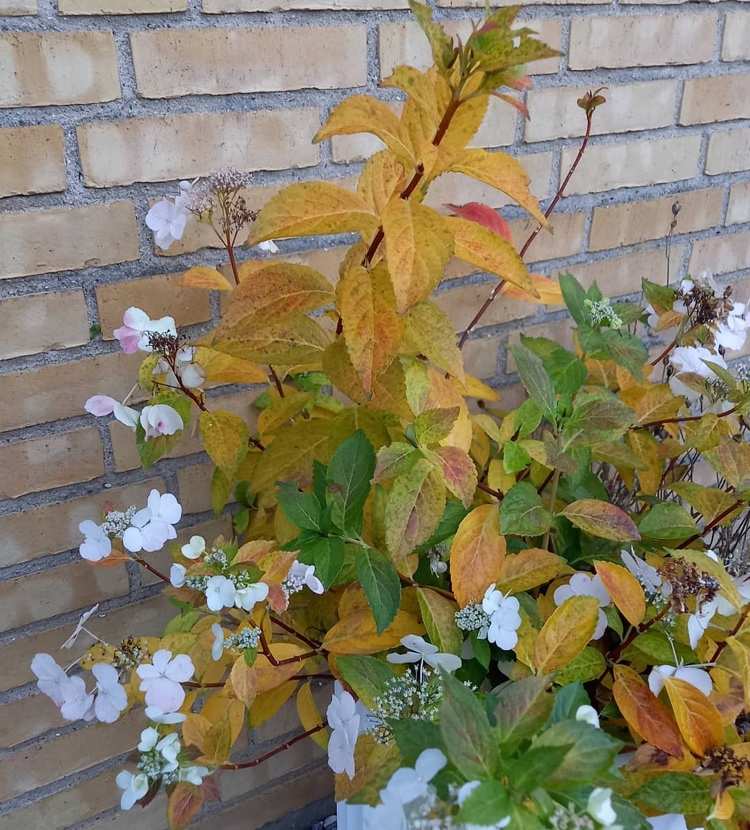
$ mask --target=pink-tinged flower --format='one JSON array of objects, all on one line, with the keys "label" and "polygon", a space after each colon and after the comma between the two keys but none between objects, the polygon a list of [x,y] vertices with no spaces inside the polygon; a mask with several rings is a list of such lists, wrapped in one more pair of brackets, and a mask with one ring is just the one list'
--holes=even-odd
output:
[{"label": "pink-tinged flower", "polygon": [[182,238],[189,216],[188,202],[192,184],[184,180],[180,184],[180,194],[173,199],[169,198],[161,199],[152,206],[148,212],[145,220],[147,227],[154,232],[156,245],[165,250]]},{"label": "pink-tinged flower", "polygon": [[100,417],[112,414],[119,422],[135,431],[139,415],[138,411],[130,407],[124,405],[115,399],[105,395],[96,395],[87,399],[84,405],[85,411],[95,416]]},{"label": "pink-tinged flower", "polygon": [[173,495],[168,493],[162,495],[154,488],[149,495],[146,507],[135,514],[132,520],[132,525],[123,533],[123,544],[128,551],[136,553],[142,550],[153,552],[160,550],[168,540],[175,539],[177,535],[174,525],[180,520],[182,513],[181,505]]},{"label": "pink-tinged flower", "polygon": [[94,711],[97,719],[104,723],[114,723],[127,707],[127,694],[125,688],[120,684],[117,670],[111,665],[104,663],[93,665],[92,672],[97,681],[97,693],[94,705]]},{"label": "pink-tinged flower", "polygon": [[184,428],[184,423],[179,413],[171,406],[164,404],[158,404],[144,407],[140,415],[140,423],[144,430],[147,439],[167,435],[172,435]]},{"label": "pink-tinged flower", "polygon": [[127,353],[134,353],[139,350],[146,352],[151,352],[152,348],[149,342],[149,334],[155,333],[176,335],[176,327],[174,319],[169,315],[152,321],[147,313],[136,307],[129,307],[123,315],[123,326],[114,330],[114,336],[119,342],[123,351]]},{"label": "pink-tinged flower", "polygon": [[144,692],[146,705],[157,707],[162,713],[175,712],[182,706],[185,698],[185,692],[180,683],[190,681],[194,673],[194,667],[189,655],[181,654],[172,657],[172,652],[161,648],[153,655],[151,664],[139,665],[136,671],[141,680],[139,688]]},{"label": "pink-tinged flower", "polygon": [[109,556],[112,550],[112,546],[111,541],[105,530],[103,525],[97,525],[93,520],[85,520],[79,524],[79,530],[84,536],[84,540],[79,547],[79,552],[82,558],[92,561],[99,561]]}]

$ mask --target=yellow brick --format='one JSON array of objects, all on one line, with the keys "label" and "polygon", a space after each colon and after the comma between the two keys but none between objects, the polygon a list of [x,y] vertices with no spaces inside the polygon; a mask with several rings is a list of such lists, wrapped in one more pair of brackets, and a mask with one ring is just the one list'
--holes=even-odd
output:
[{"label": "yellow brick", "polygon": [[736,183],[731,187],[729,203],[727,215],[727,224],[750,222],[750,181]]},{"label": "yellow brick", "polygon": [[467,372],[480,379],[493,379],[497,373],[497,354],[501,339],[498,335],[468,341],[463,348],[464,365]]},{"label": "yellow brick", "polygon": [[164,13],[185,11],[187,7],[187,0],[58,0],[60,14],[69,15],[89,15],[112,14],[118,15]]},{"label": "yellow brick", "polygon": [[139,731],[143,726],[143,711],[133,710],[116,723],[102,728],[94,724],[49,742],[36,744],[16,753],[10,763],[6,762],[0,770],[0,797],[9,798],[53,782],[64,775],[80,771],[129,750],[137,744]]},{"label": "yellow brick", "polygon": [[203,0],[203,12],[209,14],[218,13],[299,10],[322,10],[326,9],[337,10],[347,9],[358,10],[368,10],[398,8],[408,8],[407,0]]},{"label": "yellow brick", "polygon": [[599,67],[621,67],[705,63],[712,58],[717,16],[713,13],[681,13],[677,15],[658,16],[654,15],[592,17],[575,17],[572,22],[569,56],[570,69],[591,69]]},{"label": "yellow brick", "polygon": [[[84,298],[80,292],[25,295],[7,299],[0,303],[0,330],[3,334],[0,344],[0,358],[8,358],[78,345],[89,342],[89,326]],[[4,406],[0,401],[0,414]],[[14,405],[18,406],[19,402],[15,400]]]},{"label": "yellow brick", "polygon": [[680,118],[680,124],[709,123],[719,121],[750,117],[750,74],[734,74],[686,80]]},{"label": "yellow brick", "polygon": [[[563,6],[571,4],[582,5],[596,5],[609,2],[609,0],[547,0],[544,5],[550,6],[554,6],[558,5]],[[483,7],[484,3],[480,0],[438,0],[438,6],[459,7]],[[491,8],[507,6],[520,6],[537,4],[538,0],[499,0],[491,4]]]},{"label": "yellow brick", "polygon": [[66,186],[66,179],[62,128],[56,125],[0,129],[0,197],[21,194],[45,193],[64,190]]},{"label": "yellow brick", "polygon": [[750,60],[750,13],[743,11],[727,12],[725,22],[722,50],[721,56],[723,61]]},{"label": "yellow brick", "polygon": [[[363,86],[367,80],[365,26],[336,26],[332,27],[286,27],[273,30],[273,47],[269,49],[269,30],[264,28],[164,29],[132,32],[131,39],[138,91],[145,98],[160,98],[196,94],[224,94],[316,88],[324,89]],[[238,62],[237,55],[243,55],[243,60]]]},{"label": "yellow brick", "polygon": [[711,133],[706,163],[706,173],[710,175],[728,172],[735,172],[750,169],[750,128],[740,128],[729,130],[724,130]]},{"label": "yellow brick", "polygon": [[[448,315],[456,330],[461,331],[466,327],[496,284],[495,282],[484,282],[476,284],[453,287],[438,294],[433,298],[437,305]],[[534,314],[538,307],[533,304],[506,298],[503,294],[499,294],[481,319],[480,326],[496,325]]]},{"label": "yellow brick", "polygon": [[103,474],[104,470],[101,444],[98,431],[92,428],[13,443],[0,447],[0,498],[14,498],[23,494],[93,479]]},{"label": "yellow brick", "polygon": [[[21,373],[4,375],[2,381],[4,394],[0,398],[0,429],[11,429],[84,414],[84,404],[87,398],[95,394],[106,394],[121,400],[129,392],[135,381],[137,370],[143,355],[138,353],[132,355],[117,352],[68,363],[46,366]],[[135,394],[135,400],[142,399],[142,394]]]},{"label": "yellow brick", "polygon": [[0,16],[13,16],[36,15],[38,12],[38,0],[0,0]]},{"label": "yellow brick", "polygon": [[168,315],[174,318],[178,327],[204,322],[211,318],[210,295],[206,290],[187,287],[180,285],[181,274],[158,276],[97,286],[96,293],[103,338],[113,339],[113,330],[122,325],[123,314],[128,307],[137,306],[147,312],[152,319]]},{"label": "yellow brick", "polygon": [[[407,64],[424,70],[433,64],[430,47],[417,23],[411,22],[384,23],[379,26],[379,45],[381,77],[386,78],[399,64]],[[560,46],[561,28],[560,21],[552,19],[524,20],[522,24],[534,30],[541,40],[557,50]],[[441,21],[447,32],[453,36],[459,36],[464,43],[471,33],[471,20],[463,21]],[[559,68],[559,58],[552,58],[528,64],[529,74],[544,74],[557,72]]]},{"label": "yellow brick", "polygon": [[[433,207],[440,208],[447,203],[461,204],[473,201],[483,202],[497,208],[513,202],[501,192],[480,182],[458,173],[446,173],[438,178],[429,188],[425,203]],[[517,157],[524,167],[531,180],[530,189],[539,200],[549,195],[549,185],[552,157],[552,153],[537,153]]]},{"label": "yellow brick", "polygon": [[0,34],[0,76],[4,79],[0,91],[0,107],[35,106],[99,102],[117,99],[120,95],[120,86],[117,71],[117,57],[113,35],[109,32],[47,32],[43,33],[18,32]]},{"label": "yellow brick", "polygon": [[[585,217],[584,213],[555,213],[550,220],[550,230],[542,230],[535,238],[525,258],[527,262],[532,263],[569,256],[580,252],[582,246]],[[513,242],[519,251],[529,236],[538,226],[535,220],[529,218],[510,223]]]},{"label": "yellow brick", "polygon": [[[679,81],[674,80],[637,83],[608,87],[605,93],[607,104],[598,109],[593,120],[592,134],[605,134],[650,129],[667,126],[674,123],[674,112]],[[587,118],[576,102],[592,85],[581,87],[558,87],[530,91],[526,97],[531,119],[525,122],[525,141],[535,141],[584,135]]]},{"label": "yellow brick", "polygon": [[4,539],[0,553],[0,566],[4,567],[77,548],[83,537],[78,529],[79,523],[87,519],[92,519],[98,523],[107,510],[123,510],[132,505],[144,507],[149,492],[153,487],[165,492],[165,484],[161,479],[153,478],[143,483],[103,490],[94,495],[45,506],[30,508],[17,512],[0,516],[0,538]]},{"label": "yellow brick", "polygon": [[598,207],[594,211],[589,244],[590,250],[599,250],[633,244],[666,236],[673,218],[672,205],[677,201],[680,205],[675,233],[686,233],[711,227],[721,223],[724,192],[720,187],[685,192],[657,199]]},{"label": "yellow brick", "polygon": [[16,213],[0,214],[0,279],[71,270],[139,259],[137,224],[132,203],[121,201],[74,208],[62,207]]},{"label": "yellow brick", "polygon": [[62,717],[59,711],[45,695],[35,695],[7,703],[0,707],[0,745],[4,748],[11,748],[15,745],[32,739],[51,729],[63,726],[66,722]]},{"label": "yellow brick", "polygon": [[[103,618],[98,614],[91,624],[101,638],[113,643],[118,642],[126,633],[135,636],[151,635],[162,630],[167,621],[175,614],[175,607],[162,595],[109,612]],[[69,637],[74,627],[71,623],[25,636],[16,636],[0,648],[3,670],[0,674],[0,688],[4,691],[36,680],[30,670],[30,663],[36,652],[57,653],[61,644]],[[71,662],[80,657],[88,647],[90,640],[80,638],[66,654]],[[81,562],[81,567],[95,568],[88,563]],[[60,574],[60,569],[52,572]]]},{"label": "yellow brick", "polygon": [[213,470],[213,465],[209,462],[183,468],[178,473],[178,484],[181,502],[184,514],[201,513],[211,509],[211,482]]},{"label": "yellow brick", "polygon": [[716,235],[694,242],[689,264],[689,272],[697,276],[705,270],[715,274],[728,273],[747,268],[750,261],[750,231],[739,233],[729,233],[722,231]]},{"label": "yellow brick", "polygon": [[0,583],[0,600],[4,609],[0,625],[4,631],[70,611],[88,608],[101,600],[128,594],[128,578],[124,565],[108,567],[97,567],[82,560],[73,564],[27,575]]},{"label": "yellow brick", "polygon": [[235,112],[218,114],[182,115],[154,118],[138,118],[116,121],[87,123],[77,129],[85,181],[88,186],[101,187],[144,181],[160,181],[178,178],[207,175],[222,167],[233,166],[244,170],[277,169],[312,166],[318,162],[319,150],[310,140],[319,126],[319,112],[315,109],[305,108],[286,111]]},{"label": "yellow brick", "polygon": [[[589,147],[566,190],[567,195],[610,190],[622,187],[633,187],[692,178],[697,172],[701,138],[698,134],[675,138],[639,140],[627,143],[602,144]],[[577,152],[577,148],[569,147],[564,150],[562,156],[562,171],[568,170]]]}]

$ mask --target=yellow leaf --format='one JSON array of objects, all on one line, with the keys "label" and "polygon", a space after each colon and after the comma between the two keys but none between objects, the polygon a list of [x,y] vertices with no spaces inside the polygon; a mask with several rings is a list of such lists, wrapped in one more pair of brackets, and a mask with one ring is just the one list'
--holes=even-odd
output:
[{"label": "yellow leaf", "polygon": [[594,567],[615,605],[631,625],[637,626],[643,621],[646,611],[646,603],[644,591],[637,579],[625,568],[613,563],[602,561],[594,561]]},{"label": "yellow leaf", "polygon": [[244,656],[239,656],[235,661],[230,674],[230,680],[233,691],[239,700],[248,707],[251,706],[256,696],[256,680],[254,667],[248,666],[245,660]]},{"label": "yellow leaf", "polygon": [[204,744],[206,736],[212,725],[211,721],[204,716],[198,714],[188,713],[185,720],[182,725],[182,741],[185,746],[193,745],[202,752],[204,751]]},{"label": "yellow leaf", "polygon": [[423,634],[425,629],[415,616],[406,612],[399,610],[389,627],[379,634],[376,631],[374,618],[369,608],[359,609],[339,620],[326,634],[323,641],[323,647],[334,654],[372,654],[392,648],[399,644],[402,637],[409,633]]},{"label": "yellow leaf", "polygon": [[493,489],[505,494],[516,482],[516,476],[505,471],[504,465],[502,459],[491,459],[488,470],[487,483]]},{"label": "yellow leaf", "polygon": [[314,310],[333,301],[333,286],[322,274],[308,266],[287,262],[273,262],[259,268],[254,267],[249,277],[243,273],[244,266],[240,267],[240,284],[232,294],[231,301],[223,316],[222,327],[225,331],[242,323],[266,325],[271,321],[278,321],[289,315]]},{"label": "yellow leaf", "polygon": [[442,278],[444,269],[453,251],[453,239],[444,218],[429,208],[395,196],[387,205],[382,215],[382,224],[385,235],[385,248],[388,271],[392,277],[398,312],[403,313],[419,302],[426,299]]},{"label": "yellow leaf", "polygon": [[441,84],[437,83],[434,76],[410,66],[401,65],[396,67],[391,75],[381,81],[381,86],[399,88],[407,94],[424,114],[428,120],[436,126],[449,101],[450,91],[443,78]]},{"label": "yellow leaf", "polygon": [[732,656],[735,665],[734,672],[741,682],[744,695],[745,705],[746,709],[750,710],[750,649],[746,643],[737,636],[731,636],[726,638],[726,644],[729,651],[724,653]]},{"label": "yellow leaf", "polygon": [[255,245],[263,241],[289,237],[352,232],[372,234],[377,226],[377,217],[357,194],[327,182],[304,182],[290,185],[269,200],[261,211],[253,226],[248,244]]},{"label": "yellow leaf", "polygon": [[508,554],[504,560],[498,582],[498,588],[505,593],[519,593],[546,583],[557,577],[571,572],[571,567],[560,557],[540,547],[523,550],[516,554]]},{"label": "yellow leaf", "polygon": [[533,625],[529,616],[522,607],[518,610],[521,617],[521,624],[517,630],[517,634],[518,640],[513,650],[521,663],[531,669],[535,669],[534,658],[534,652],[536,640],[539,632]]},{"label": "yellow leaf", "polygon": [[179,281],[181,285],[198,288],[202,288],[211,290],[232,291],[234,287],[221,272],[213,268],[206,266],[196,266],[187,270],[181,277]]},{"label": "yellow leaf", "polygon": [[219,383],[240,383],[247,384],[264,383],[269,379],[264,369],[253,362],[226,354],[206,346],[196,346],[194,353],[194,361],[203,368],[207,381]]},{"label": "yellow leaf", "polygon": [[726,822],[732,818],[735,810],[735,803],[731,793],[727,790],[722,790],[716,796],[714,807],[709,818],[719,821]]},{"label": "yellow leaf", "polygon": [[220,411],[203,411],[199,418],[201,440],[204,448],[215,465],[223,470],[230,479],[248,452],[249,429],[245,421],[239,416],[232,413]]},{"label": "yellow leaf", "polygon": [[505,539],[500,533],[498,504],[481,505],[470,512],[461,522],[457,530],[451,547],[450,558],[450,568],[453,591],[459,606],[463,607],[469,603],[481,601],[488,587],[500,579],[506,552]]},{"label": "yellow leaf", "polygon": [[409,311],[405,319],[404,339],[403,348],[406,353],[425,355],[438,367],[462,381],[464,377],[463,359],[457,344],[454,327],[447,316],[438,306],[431,302],[420,302]]},{"label": "yellow leaf", "polygon": [[485,183],[503,192],[523,207],[542,224],[546,226],[547,222],[536,200],[529,191],[529,178],[522,165],[518,160],[503,152],[490,152],[480,149],[466,149],[451,160],[449,170],[461,173]]},{"label": "yellow leaf", "polygon": [[389,105],[368,95],[352,95],[334,108],[325,124],[312,139],[315,144],[333,135],[364,133],[374,134],[401,160],[410,165],[414,165],[415,159],[409,139],[404,133],[398,117]]},{"label": "yellow leaf", "polygon": [[257,695],[249,712],[249,723],[251,727],[256,728],[271,719],[284,705],[298,687],[298,681],[290,680],[275,688]]},{"label": "yellow leaf", "polygon": [[644,465],[638,469],[638,477],[641,490],[648,495],[655,495],[661,485],[663,461],[658,452],[658,444],[651,434],[645,430],[631,430],[626,437],[635,458]]},{"label": "yellow leaf", "polygon": [[530,274],[529,276],[534,293],[522,289],[511,283],[505,283],[501,289],[500,293],[510,298],[527,302],[550,305],[564,305],[561,290],[558,281],[542,275]]},{"label": "yellow leaf", "polygon": [[458,609],[457,603],[434,589],[419,587],[417,591],[419,606],[423,621],[431,641],[442,651],[451,653],[460,654],[463,641],[463,637],[455,623],[455,614]]},{"label": "yellow leaf", "polygon": [[[297,695],[296,702],[297,712],[304,731],[307,731],[325,722],[314,699],[312,688],[309,682],[302,685]],[[315,743],[326,751],[328,744],[328,730],[325,729],[314,733],[310,736]]]},{"label": "yellow leaf", "polygon": [[396,311],[391,289],[387,273],[381,267],[371,274],[363,266],[354,266],[341,277],[336,289],[337,307],[343,321],[343,334],[352,364],[359,375],[363,388],[368,394],[372,392],[374,380],[393,360],[402,336],[403,323]]},{"label": "yellow leaf", "polygon": [[206,732],[203,743],[203,754],[198,760],[217,766],[223,764],[228,760],[233,743],[230,719],[228,714],[212,725]]},{"label": "yellow leaf", "polygon": [[587,645],[594,633],[598,622],[599,607],[598,600],[589,596],[573,596],[556,609],[547,620],[539,633],[535,647],[534,661],[539,674],[545,674],[566,665],[576,657]]},{"label": "yellow leaf", "polygon": [[535,289],[526,267],[512,244],[490,229],[476,222],[458,217],[445,217],[454,238],[454,255],[484,271],[492,273],[533,295]]},{"label": "yellow leaf", "polygon": [[489,100],[489,96],[485,94],[470,97],[462,102],[451,120],[447,130],[440,142],[439,149],[440,157],[443,161],[440,167],[441,172],[452,160],[457,153],[462,153],[467,144],[475,135],[481,126],[487,112]]},{"label": "yellow leaf", "polygon": [[[255,680],[257,693],[262,693],[278,687],[302,670],[305,660],[298,660],[277,666],[272,664],[265,655],[259,653],[252,668],[255,670]],[[278,642],[269,644],[270,652],[277,661],[283,661],[290,658],[297,657],[309,651],[308,647],[293,643]]]},{"label": "yellow leaf", "polygon": [[[358,180],[357,191],[363,201],[375,214],[380,215],[391,198],[399,192],[404,184],[404,167],[392,153],[386,150],[373,154],[366,163]],[[361,252],[355,259],[356,263],[361,263],[364,252]]]},{"label": "yellow leaf", "polygon": [[723,730],[720,714],[715,705],[699,690],[685,681],[669,676],[665,681],[665,687],[679,728],[685,742],[692,752],[700,756],[704,755],[708,750],[723,743]]}]

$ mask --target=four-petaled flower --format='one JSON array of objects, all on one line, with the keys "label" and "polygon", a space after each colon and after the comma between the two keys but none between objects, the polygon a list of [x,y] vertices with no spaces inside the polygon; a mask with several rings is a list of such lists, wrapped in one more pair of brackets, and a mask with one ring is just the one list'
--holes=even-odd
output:
[{"label": "four-petaled flower", "polygon": [[133,517],[131,526],[123,533],[123,544],[128,551],[136,553],[142,550],[152,552],[160,550],[169,539],[173,539],[177,536],[174,526],[180,519],[182,514],[182,509],[174,495],[167,493],[162,495],[154,488],[149,495],[146,507],[136,513]]},{"label": "four-petaled flower", "polygon": [[596,598],[599,604],[598,621],[592,639],[596,640],[602,638],[607,626],[607,617],[602,609],[612,603],[608,592],[598,575],[591,575],[584,573],[575,573],[567,584],[559,586],[554,592],[553,597],[555,603],[558,607],[573,596],[590,596]]},{"label": "four-petaled flower", "polygon": [[327,721],[331,731],[328,747],[328,765],[336,773],[346,773],[351,780],[354,776],[355,770],[354,753],[360,726],[360,715],[355,701],[351,694],[345,691],[337,680],[331,700],[327,709]]},{"label": "four-petaled flower", "polygon": [[194,666],[189,656],[184,654],[178,654],[173,659],[171,650],[160,649],[153,655],[151,664],[141,664],[136,671],[141,680],[139,688],[145,693],[145,701],[148,706],[155,706],[164,713],[177,711],[183,704],[185,697],[185,692],[181,684],[191,679],[194,673]]},{"label": "four-petaled flower", "polygon": [[410,634],[401,638],[401,644],[407,649],[407,653],[391,653],[387,655],[388,662],[396,664],[425,662],[434,669],[441,668],[449,672],[455,672],[461,665],[461,659],[454,654],[438,652],[438,647],[424,640],[421,636]]},{"label": "four-petaled flower", "polygon": [[182,238],[190,212],[188,206],[192,185],[190,181],[180,181],[179,186],[180,194],[173,198],[166,197],[156,202],[149,210],[145,219],[146,226],[154,232],[154,236],[157,246],[165,250]]},{"label": "four-petaled flower", "polygon": [[208,579],[205,590],[207,607],[212,611],[217,612],[226,607],[231,607],[235,606],[236,590],[234,582],[230,579],[221,575],[215,575]]},{"label": "four-petaled flower", "polygon": [[257,582],[235,590],[234,601],[235,606],[249,613],[257,603],[265,600],[269,593],[269,589],[268,585],[262,582]]},{"label": "four-petaled flower", "polygon": [[99,561],[109,556],[112,551],[112,543],[103,526],[104,525],[97,525],[93,520],[85,520],[79,524],[79,530],[84,536],[84,540],[79,547],[79,552],[82,558],[92,561]]},{"label": "four-petaled flower", "polygon": [[515,647],[518,641],[517,630],[522,622],[519,612],[520,605],[516,597],[508,596],[496,589],[494,582],[486,591],[482,601],[482,608],[490,620],[487,632],[486,638],[503,650],[509,650]]},{"label": "four-petaled flower", "polygon": [[119,717],[122,711],[126,709],[128,704],[126,691],[119,681],[119,674],[113,666],[105,663],[100,663],[93,666],[91,670],[97,681],[97,692],[94,704],[94,711],[98,720],[104,723],[114,723]]},{"label": "four-petaled flower", "polygon": [[197,535],[193,535],[187,544],[182,545],[181,552],[184,557],[192,560],[200,558],[206,549],[206,543],[204,537]]}]

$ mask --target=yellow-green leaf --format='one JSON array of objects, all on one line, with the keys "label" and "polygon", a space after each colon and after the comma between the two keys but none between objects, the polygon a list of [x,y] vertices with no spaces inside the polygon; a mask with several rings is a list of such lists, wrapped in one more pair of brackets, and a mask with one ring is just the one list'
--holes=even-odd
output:
[{"label": "yellow-green leaf", "polygon": [[231,477],[248,452],[249,428],[240,416],[227,412],[219,411],[215,412],[205,411],[201,413],[199,422],[201,439],[204,448],[215,465]]},{"label": "yellow-green leaf", "polygon": [[216,269],[206,266],[196,266],[187,270],[181,277],[179,281],[182,285],[189,287],[209,289],[209,290],[232,291],[234,287],[224,275]]},{"label": "yellow-green leaf", "polygon": [[[299,719],[302,726],[306,732],[325,722],[314,699],[311,683],[307,682],[300,687],[296,700],[296,706]],[[313,741],[325,751],[328,746],[328,731],[324,729],[314,733],[310,736]]]},{"label": "yellow-green leaf", "polygon": [[432,588],[418,587],[417,594],[420,610],[424,624],[431,641],[443,652],[460,654],[463,641],[463,637],[455,623],[455,614],[458,609],[457,603]]},{"label": "yellow-green leaf", "polygon": [[269,200],[261,211],[252,228],[249,244],[254,245],[264,241],[289,237],[352,232],[372,234],[377,226],[377,217],[357,194],[328,182],[304,182],[290,185]]},{"label": "yellow-green leaf", "polygon": [[505,593],[519,593],[544,584],[559,576],[570,572],[571,568],[562,557],[540,548],[531,548],[506,556],[498,581],[498,588]]},{"label": "yellow-green leaf", "polygon": [[[389,201],[400,189],[404,181],[404,167],[391,152],[384,150],[372,155],[365,165],[360,175],[357,186],[357,191],[364,202],[375,214],[380,215]],[[362,262],[362,255],[358,255],[357,261]]]},{"label": "yellow-green leaf", "polygon": [[453,592],[459,605],[463,607],[469,603],[481,601],[488,587],[500,579],[506,552],[505,538],[500,534],[499,515],[497,504],[486,504],[475,508],[460,523],[451,546],[450,565]]},{"label": "yellow-green leaf", "polygon": [[406,353],[425,355],[438,367],[462,381],[464,377],[463,359],[457,344],[454,328],[449,318],[438,306],[431,302],[420,302],[406,314],[403,343],[403,348]]},{"label": "yellow-green leaf", "polygon": [[404,313],[417,303],[426,299],[442,278],[444,269],[453,251],[453,239],[444,218],[431,209],[412,201],[393,197],[382,214],[382,223],[385,235],[386,258],[393,285],[398,311]]},{"label": "yellow-green leaf", "polygon": [[588,596],[572,596],[556,609],[547,620],[539,633],[535,646],[534,660],[538,673],[545,674],[566,665],[578,655],[587,645],[594,633],[598,622],[599,608],[598,599]]},{"label": "yellow-green leaf", "polygon": [[588,533],[597,537],[619,542],[636,541],[640,539],[639,531],[632,519],[620,508],[608,502],[595,499],[582,499],[569,504],[563,509],[562,514],[576,526]]}]

